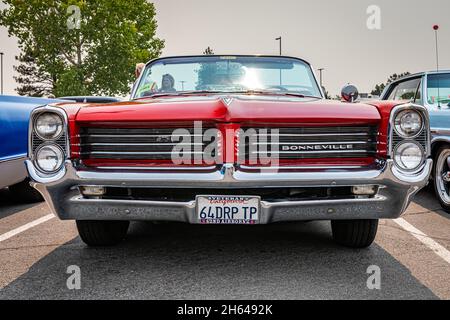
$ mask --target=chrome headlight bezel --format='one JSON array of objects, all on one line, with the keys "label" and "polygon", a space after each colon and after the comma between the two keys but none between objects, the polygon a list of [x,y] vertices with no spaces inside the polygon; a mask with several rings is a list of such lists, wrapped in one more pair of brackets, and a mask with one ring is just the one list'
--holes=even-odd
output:
[{"label": "chrome headlight bezel", "polygon": [[[412,139],[418,137],[422,132],[424,128],[424,122],[423,115],[419,112],[413,109],[406,109],[397,113],[394,119],[394,129],[397,134],[401,137],[407,139]],[[413,114],[417,115],[420,122],[419,130],[418,128],[414,133],[407,133],[404,128],[401,127],[405,124],[401,121],[405,121],[405,116],[409,114]]]},{"label": "chrome headlight bezel", "polygon": [[[65,157],[64,151],[59,145],[52,143],[46,143],[37,148],[35,152],[34,164],[39,171],[45,174],[52,174],[57,172],[60,170],[64,163]],[[47,170],[43,168],[43,167],[40,163],[39,155],[45,148],[50,149],[56,153],[59,157],[57,162],[58,164],[55,168],[51,170]]]},{"label": "chrome headlight bezel", "polygon": [[[54,140],[60,138],[64,131],[64,121],[62,117],[58,114],[53,112],[42,112],[37,115],[34,120],[33,127],[35,132],[37,136],[43,140],[49,141]],[[53,135],[46,135],[39,131],[38,121],[45,116],[49,116],[49,115],[54,117],[58,119],[59,121],[58,127]]]},{"label": "chrome headlight bezel", "polygon": [[[53,106],[45,105],[33,110],[30,117],[29,126],[29,138],[28,157],[32,162],[38,174],[43,177],[52,176],[57,174],[64,169],[64,162],[69,158],[70,150],[68,119],[66,112],[61,108]],[[42,169],[36,162],[36,156],[38,151],[43,147],[49,145],[55,145],[62,151],[63,157],[63,164],[55,171],[50,172]],[[38,134],[35,125],[37,119],[45,113],[52,113],[59,117],[62,121],[62,131],[52,138],[44,137]]]},{"label": "chrome headlight bezel", "polygon": [[[420,168],[422,167],[426,160],[424,148],[418,143],[416,141],[410,140],[405,140],[397,145],[394,150],[393,157],[395,165],[401,170],[407,172],[412,172],[416,171]],[[420,160],[418,164],[414,167],[410,168],[401,165],[400,161],[397,161],[397,159],[398,153],[400,148],[409,145],[407,144],[416,146],[420,153]]]},{"label": "chrome headlight bezel", "polygon": [[[396,169],[399,171],[409,175],[414,175],[422,171],[426,163],[426,161],[431,155],[431,142],[430,123],[428,111],[425,107],[411,103],[406,103],[408,104],[398,105],[391,110],[389,135],[389,156],[393,161]],[[411,142],[419,146],[423,152],[423,157],[419,166],[414,169],[405,169],[395,161],[395,153],[400,145],[407,142]],[[398,133],[395,127],[397,117],[400,115],[410,111],[418,113],[422,120],[421,130],[414,135],[406,137],[400,133]]]}]

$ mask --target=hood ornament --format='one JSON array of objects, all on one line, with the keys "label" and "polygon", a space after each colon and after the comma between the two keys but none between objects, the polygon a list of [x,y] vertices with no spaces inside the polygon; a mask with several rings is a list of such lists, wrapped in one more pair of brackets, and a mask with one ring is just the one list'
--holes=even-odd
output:
[{"label": "hood ornament", "polygon": [[222,98],[222,100],[227,106],[231,106],[230,105],[233,101],[234,99],[231,97],[224,97],[226,98]]}]

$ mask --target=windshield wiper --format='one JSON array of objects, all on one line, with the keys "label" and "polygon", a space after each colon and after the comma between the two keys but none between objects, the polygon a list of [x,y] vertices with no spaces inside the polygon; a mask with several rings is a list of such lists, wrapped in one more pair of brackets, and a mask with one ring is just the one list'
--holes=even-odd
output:
[{"label": "windshield wiper", "polygon": [[321,97],[311,95],[307,95],[299,93],[291,92],[276,91],[262,90],[248,90],[244,91],[240,91],[232,92],[230,93],[250,94],[272,95],[279,96],[290,96],[302,98],[314,98],[321,99]]},{"label": "windshield wiper", "polygon": [[140,98],[151,98],[169,96],[181,96],[186,95],[205,94],[218,94],[223,92],[221,91],[204,90],[200,90],[198,91],[190,91],[170,92],[164,92],[156,93]]}]

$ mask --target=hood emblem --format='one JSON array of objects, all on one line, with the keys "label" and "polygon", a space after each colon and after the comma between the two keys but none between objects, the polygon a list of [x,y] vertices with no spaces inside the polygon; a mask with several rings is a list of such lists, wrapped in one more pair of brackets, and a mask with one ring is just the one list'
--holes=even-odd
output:
[{"label": "hood emblem", "polygon": [[234,99],[230,97],[224,97],[226,98],[222,98],[223,102],[228,106],[230,106],[231,102],[232,103]]}]

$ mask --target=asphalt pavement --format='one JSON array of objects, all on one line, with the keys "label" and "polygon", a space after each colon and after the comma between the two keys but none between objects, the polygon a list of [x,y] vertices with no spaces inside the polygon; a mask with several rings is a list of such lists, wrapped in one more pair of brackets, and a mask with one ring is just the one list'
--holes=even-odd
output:
[{"label": "asphalt pavement", "polygon": [[[79,239],[74,221],[62,221],[52,216],[46,204],[22,205],[13,202],[8,190],[0,190],[0,299],[450,299],[450,215],[442,211],[431,189],[427,188],[419,194],[400,221],[381,221],[376,241],[370,248],[359,250],[344,248],[332,242],[329,222],[288,223],[259,226],[207,226],[170,223],[157,224],[137,222],[131,225],[128,239],[118,246],[109,248],[89,248]],[[68,284],[70,266],[80,267],[80,289],[69,289]],[[379,288],[368,289],[368,280],[374,267],[380,269]]]}]

